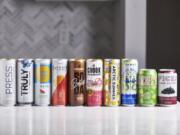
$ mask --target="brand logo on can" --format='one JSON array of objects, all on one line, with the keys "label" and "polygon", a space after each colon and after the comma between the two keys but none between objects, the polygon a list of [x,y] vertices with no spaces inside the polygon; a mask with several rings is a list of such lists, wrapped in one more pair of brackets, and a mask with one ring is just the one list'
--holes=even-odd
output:
[{"label": "brand logo on can", "polygon": [[112,100],[115,100],[116,98],[116,90],[117,86],[116,88],[117,78],[116,80],[117,76],[115,75],[117,75],[116,70],[117,70],[115,66],[112,66],[112,71],[111,72],[112,76],[111,80],[112,90],[111,88],[112,92]]},{"label": "brand logo on can", "polygon": [[75,72],[74,75],[74,79],[72,81],[72,86],[74,86],[74,93],[77,94],[83,93],[85,81],[84,80],[84,73],[82,72]]},{"label": "brand logo on can", "polygon": [[28,80],[29,76],[28,71],[21,69],[21,74],[20,72],[21,76],[21,95],[26,94],[28,94]]},{"label": "brand logo on can", "polygon": [[12,88],[13,86],[12,87],[13,83],[12,85],[13,81],[13,76],[12,78],[13,71],[13,67],[9,66],[6,66],[5,69],[5,88],[6,94],[12,94],[13,92],[12,93]]}]

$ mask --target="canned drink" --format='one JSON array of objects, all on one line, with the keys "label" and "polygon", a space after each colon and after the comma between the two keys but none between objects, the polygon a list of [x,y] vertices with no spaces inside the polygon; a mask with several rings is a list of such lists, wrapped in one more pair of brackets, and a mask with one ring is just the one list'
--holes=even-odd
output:
[{"label": "canned drink", "polygon": [[0,81],[0,88],[1,86],[0,95],[0,105],[7,106],[14,106],[16,103],[16,60],[14,59],[0,59],[0,76],[1,74]]},{"label": "canned drink", "polygon": [[102,104],[102,98],[103,82],[103,61],[100,59],[88,59],[86,62],[86,84],[87,100],[87,105],[90,106],[101,106]]},{"label": "canned drink", "polygon": [[33,92],[34,88],[33,84],[34,80],[34,72],[33,74],[34,64],[33,59],[18,59],[17,66],[18,70],[17,68],[17,82],[18,88],[17,99],[17,103],[21,105],[25,105],[32,104],[33,102]]},{"label": "canned drink", "polygon": [[84,98],[85,90],[85,59],[70,59],[69,62],[69,104],[74,106],[83,105],[84,105],[85,101],[85,96]]},{"label": "canned drink", "polygon": [[140,106],[155,106],[157,103],[157,73],[155,69],[141,69],[139,72],[138,78],[139,76],[138,87],[139,85],[138,90],[138,95],[139,93],[138,101]]},{"label": "canned drink", "polygon": [[51,63],[50,59],[36,59],[35,62],[35,105],[43,106],[47,106],[50,105],[50,96],[51,86],[50,71],[51,67]]},{"label": "canned drink", "polygon": [[52,98],[51,96],[52,105],[66,105],[67,103],[67,64],[68,60],[66,59],[52,59]]},{"label": "canned drink", "polygon": [[107,106],[119,106],[120,104],[120,59],[104,59],[104,105]]},{"label": "canned drink", "polygon": [[171,106],[177,104],[177,74],[175,69],[160,69],[158,75],[158,103],[162,106]]},{"label": "canned drink", "polygon": [[138,61],[135,59],[122,59],[121,70],[121,104],[125,106],[135,106],[137,102],[137,82],[138,66]]}]

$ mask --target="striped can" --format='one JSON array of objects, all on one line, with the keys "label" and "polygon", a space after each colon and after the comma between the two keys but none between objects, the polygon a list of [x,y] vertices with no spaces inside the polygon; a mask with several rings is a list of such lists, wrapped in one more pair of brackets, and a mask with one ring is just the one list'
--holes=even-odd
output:
[{"label": "striped can", "polygon": [[104,59],[104,105],[107,106],[119,106],[120,104],[120,59]]},{"label": "striped can", "polygon": [[51,64],[51,60],[49,59],[36,59],[35,62],[35,105],[43,106],[47,106],[50,105],[50,99],[51,83],[51,79],[49,78],[51,78],[50,74]]},{"label": "striped can", "polygon": [[51,97],[52,105],[64,105],[64,107],[67,103],[67,64],[68,60],[66,59],[52,59],[52,95]]},{"label": "striped can", "polygon": [[33,59],[18,59],[17,64],[17,86],[18,90],[17,95],[17,103],[20,105],[26,105],[31,104],[33,103],[34,85],[34,75],[33,71],[34,67],[34,63]]},{"label": "striped can", "polygon": [[0,77],[1,75],[0,80],[0,89],[1,87],[0,94],[0,105],[7,106],[14,106],[16,103],[16,60],[14,59],[0,59]]},{"label": "striped can", "polygon": [[86,85],[87,101],[87,105],[90,106],[101,106],[102,104],[102,97],[103,93],[102,95],[103,87],[103,61],[100,59],[87,59],[86,64]]},{"label": "striped can", "polygon": [[140,106],[155,106],[157,103],[157,73],[155,69],[140,69],[138,77],[138,101]]},{"label": "striped can", "polygon": [[125,106],[135,106],[137,102],[137,82],[138,66],[138,61],[135,59],[122,59],[121,64],[122,62],[121,67],[121,104]]}]

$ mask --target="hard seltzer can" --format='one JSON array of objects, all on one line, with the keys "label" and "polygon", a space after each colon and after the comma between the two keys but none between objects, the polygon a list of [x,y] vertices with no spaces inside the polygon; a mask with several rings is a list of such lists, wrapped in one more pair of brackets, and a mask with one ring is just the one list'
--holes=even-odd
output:
[{"label": "hard seltzer can", "polygon": [[155,106],[157,103],[157,73],[155,69],[142,69],[139,71],[138,80],[138,101],[140,106]]},{"label": "hard seltzer can", "polygon": [[175,69],[160,69],[158,73],[158,103],[162,106],[169,106],[176,105],[177,103],[177,74]]},{"label": "hard seltzer can", "polygon": [[50,105],[50,101],[51,85],[51,60],[49,59],[36,59],[35,62],[35,105],[44,106],[46,106]]},{"label": "hard seltzer can", "polygon": [[119,106],[120,104],[120,59],[104,59],[104,105],[107,106]]},{"label": "hard seltzer can", "polygon": [[122,59],[121,64],[122,62],[121,67],[121,104],[125,106],[135,106],[137,102],[137,82],[138,66],[138,61],[135,59]]},{"label": "hard seltzer can", "polygon": [[1,74],[0,81],[0,88],[1,86],[0,95],[0,105],[7,106],[14,106],[16,103],[16,60],[14,59],[0,59],[0,76]]},{"label": "hard seltzer can", "polygon": [[86,64],[86,89],[87,101],[87,105],[90,106],[101,106],[102,104],[102,100],[103,92],[102,94],[103,88],[103,61],[100,59],[87,59]]},{"label": "hard seltzer can", "polygon": [[33,103],[34,85],[34,64],[33,59],[18,59],[17,64],[17,86],[18,90],[17,95],[17,103],[20,105],[26,105],[31,104]]}]

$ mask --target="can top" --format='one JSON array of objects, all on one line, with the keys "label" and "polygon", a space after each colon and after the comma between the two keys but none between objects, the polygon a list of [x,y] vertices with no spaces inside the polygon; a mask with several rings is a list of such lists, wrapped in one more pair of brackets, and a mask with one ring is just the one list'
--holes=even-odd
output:
[{"label": "can top", "polygon": [[69,61],[85,61],[85,59],[81,58],[73,58],[69,59]]},{"label": "can top", "polygon": [[65,58],[54,58],[53,57],[52,62],[67,62],[69,60]]},{"label": "can top", "polygon": [[97,59],[89,58],[88,57],[87,61],[102,61],[102,59],[98,58]]},{"label": "can top", "polygon": [[156,72],[156,69],[141,69],[140,68],[139,73],[150,72]]},{"label": "can top", "polygon": [[39,62],[48,63],[48,64],[52,61],[49,59],[44,59],[38,58],[34,60],[36,61],[34,62]]},{"label": "can top", "polygon": [[162,73],[171,73],[169,72],[174,73],[176,72],[176,69],[159,69],[159,72]]},{"label": "can top", "polygon": [[137,59],[135,59],[123,58],[122,61],[125,62],[137,62]]},{"label": "can top", "polygon": [[34,60],[31,58],[18,58],[18,61],[29,60]]}]

